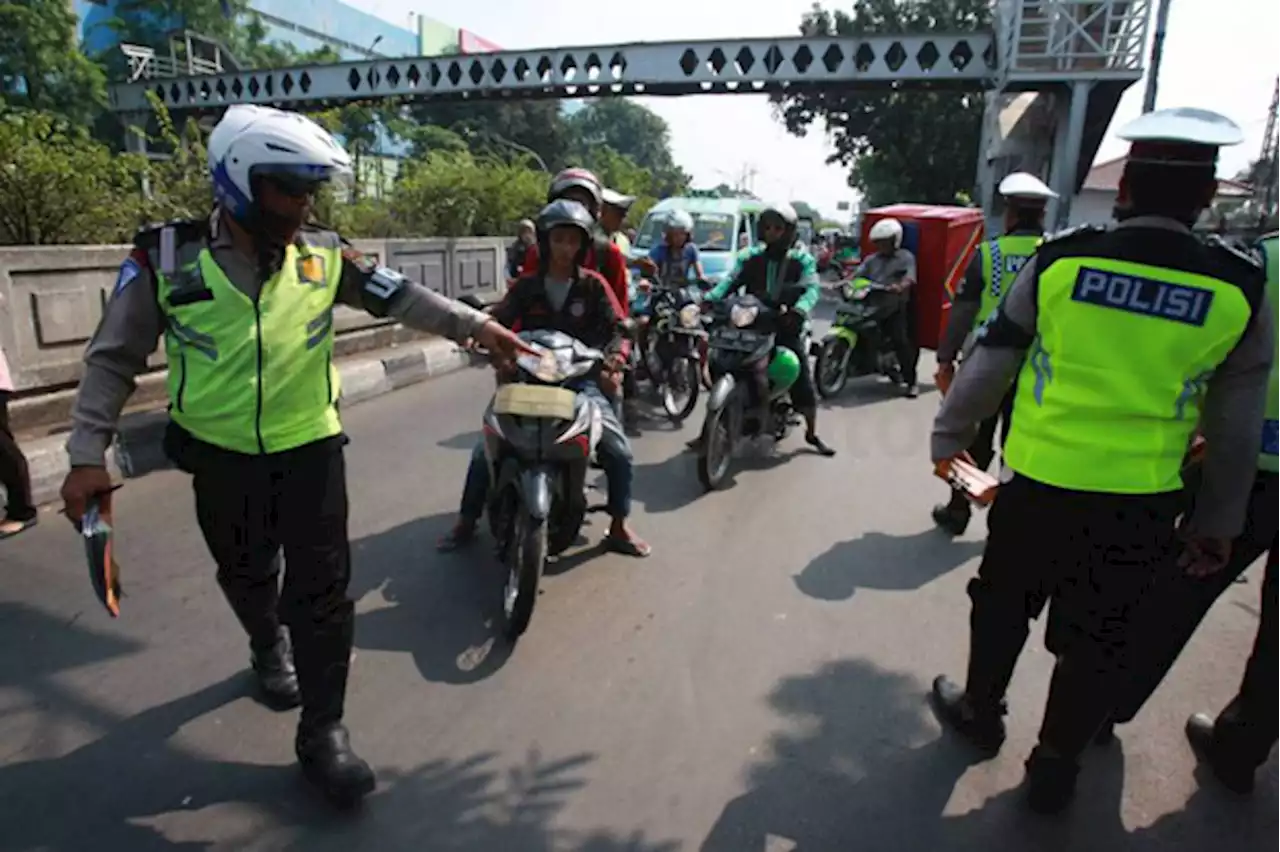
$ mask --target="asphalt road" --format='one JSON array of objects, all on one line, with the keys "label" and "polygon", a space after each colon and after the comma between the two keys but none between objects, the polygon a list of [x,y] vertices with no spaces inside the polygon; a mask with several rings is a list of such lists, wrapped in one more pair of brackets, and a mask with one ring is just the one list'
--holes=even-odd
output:
[{"label": "asphalt road", "polygon": [[334,815],[304,787],[291,760],[295,713],[274,714],[250,698],[245,641],[221,597],[196,527],[187,478],[167,471],[130,482],[117,496],[118,548],[127,594],[121,619],[113,621],[93,602],[76,537],[57,515],[0,548],[0,850],[13,850],[334,850],[656,852],[660,850],[894,852],[1275,850],[1278,787],[1274,758],[1252,801],[1232,800],[1197,773],[1180,729],[1188,712],[1219,707],[1235,690],[1256,627],[1260,565],[1222,600],[1147,710],[1112,746],[1089,754],[1079,800],[1065,817],[1038,819],[1020,809],[1021,762],[1035,740],[1051,662],[1036,633],[1021,662],[1011,692],[1010,738],[1000,758],[983,764],[941,731],[924,701],[928,683],[938,672],[964,674],[968,610],[964,589],[982,549],[983,523],[955,542],[934,531],[927,512],[942,493],[927,464],[926,436],[936,393],[908,402],[873,382],[855,385],[824,415],[823,433],[841,454],[828,460],[806,452],[797,435],[776,454],[747,458],[731,490],[703,497],[683,442],[694,433],[653,423],[636,443],[636,525],[656,549],[642,562],[594,550],[605,524],[598,515],[587,531],[591,544],[553,568],[528,633],[512,654],[492,634],[501,578],[485,548],[443,557],[432,546],[449,525],[491,380],[477,368],[405,390],[347,412],[356,598],[360,615],[348,717],[357,746],[380,772],[380,788],[358,815]]}]

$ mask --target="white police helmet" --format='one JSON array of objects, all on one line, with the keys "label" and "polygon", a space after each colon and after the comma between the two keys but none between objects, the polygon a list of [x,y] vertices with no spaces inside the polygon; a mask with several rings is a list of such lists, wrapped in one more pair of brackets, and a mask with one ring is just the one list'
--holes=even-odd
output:
[{"label": "white police helmet", "polygon": [[1032,174],[1025,172],[1014,172],[1005,177],[1000,183],[998,191],[1005,198],[1031,202],[1037,201],[1044,202],[1059,196],[1041,180]]},{"label": "white police helmet", "polygon": [[901,223],[895,218],[883,218],[875,222],[870,229],[869,238],[872,242],[887,241],[892,241],[895,248],[900,247],[903,239],[903,229]]}]

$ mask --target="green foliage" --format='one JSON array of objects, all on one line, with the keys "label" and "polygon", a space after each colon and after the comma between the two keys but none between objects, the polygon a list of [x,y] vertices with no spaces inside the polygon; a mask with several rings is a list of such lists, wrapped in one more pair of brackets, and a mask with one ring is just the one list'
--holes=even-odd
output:
[{"label": "green foliage", "polygon": [[31,109],[50,112],[78,125],[89,125],[106,104],[105,76],[102,70],[78,50],[75,37],[77,20],[67,0],[17,0],[17,2],[0,2],[0,93],[7,109]]},{"label": "green foliage", "polygon": [[[851,165],[850,186],[860,189],[871,207],[898,202],[954,204],[958,194],[971,188],[979,143],[984,103],[980,93],[950,90],[870,92],[854,89],[801,92],[772,99],[789,132],[802,137],[818,118],[832,131],[837,149],[829,161]],[[806,35],[856,36],[865,32],[910,34],[931,31],[975,31],[990,27],[991,5],[987,0],[860,0],[850,13],[827,11],[816,5],[803,18],[799,29]]]},{"label": "green foliage", "polygon": [[39,244],[117,242],[136,225],[138,182],[147,164],[136,156],[116,156],[106,146],[91,139],[85,129],[49,112],[27,111],[9,113],[0,119],[0,244]]}]

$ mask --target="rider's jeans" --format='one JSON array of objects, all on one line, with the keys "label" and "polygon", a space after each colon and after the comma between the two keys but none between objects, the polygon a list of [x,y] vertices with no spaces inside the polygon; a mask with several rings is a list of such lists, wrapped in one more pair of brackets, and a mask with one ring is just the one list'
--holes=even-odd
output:
[{"label": "rider's jeans", "polygon": [[[578,391],[596,404],[602,419],[602,434],[597,449],[597,456],[606,476],[608,484],[607,510],[612,517],[626,517],[630,515],[633,474],[633,458],[629,442],[614,408],[613,400],[605,395],[595,383],[585,383]],[[482,440],[473,450],[466,476],[460,510],[461,517],[473,521],[478,520],[483,514],[487,500],[490,478]]]}]

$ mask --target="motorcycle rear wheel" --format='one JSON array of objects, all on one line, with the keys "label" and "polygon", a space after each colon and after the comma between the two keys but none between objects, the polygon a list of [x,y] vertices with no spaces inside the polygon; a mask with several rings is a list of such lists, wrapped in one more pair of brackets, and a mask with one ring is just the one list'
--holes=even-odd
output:
[{"label": "motorcycle rear wheel", "polygon": [[506,562],[508,576],[503,592],[504,637],[513,644],[526,631],[531,619],[547,557],[548,530],[546,520],[538,521],[532,518],[524,506],[520,506],[515,515]]}]

